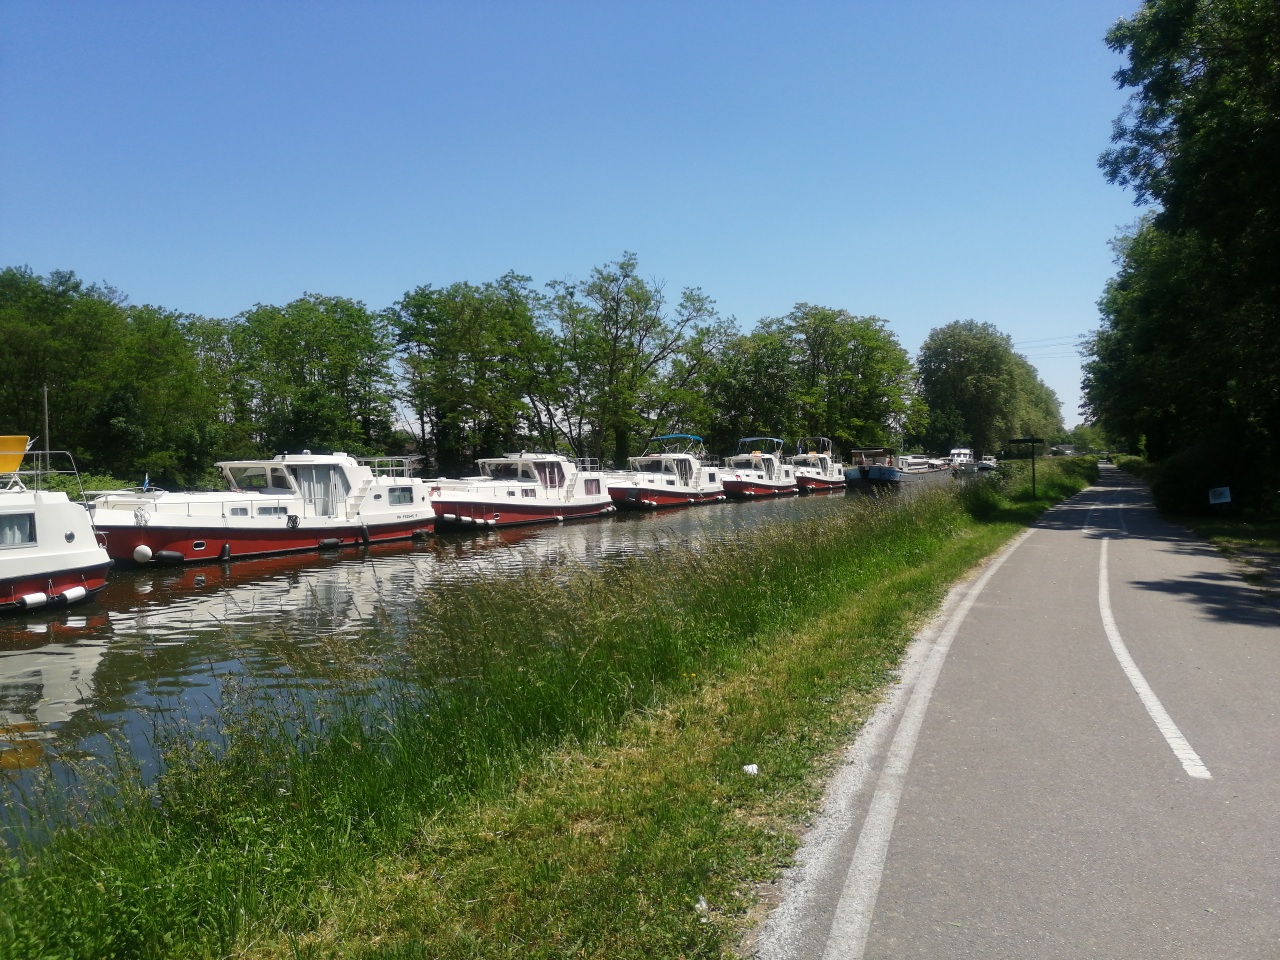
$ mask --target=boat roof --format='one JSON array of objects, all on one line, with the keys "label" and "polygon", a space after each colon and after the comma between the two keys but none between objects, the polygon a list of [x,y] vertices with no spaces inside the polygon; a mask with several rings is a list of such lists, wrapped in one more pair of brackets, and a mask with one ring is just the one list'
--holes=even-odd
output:
[{"label": "boat roof", "polygon": [[695,435],[676,433],[657,436],[653,437],[651,442],[655,441],[672,440],[686,440],[701,443],[705,441],[700,437]]},{"label": "boat roof", "polygon": [[802,437],[797,444],[797,454],[831,454],[833,450],[833,443],[830,438],[820,436]]},{"label": "boat roof", "polygon": [[270,459],[258,458],[253,458],[219,461],[214,464],[218,467],[270,466],[276,466],[286,463],[310,463],[329,464],[348,463],[356,459],[346,452],[336,452],[329,454],[312,454],[308,449],[299,454],[292,453],[280,454]]},{"label": "boat roof", "polygon": [[527,460],[562,461],[569,461],[563,454],[554,453],[532,452],[523,451],[519,452],[510,452],[500,456],[479,458],[474,462],[478,463]]},{"label": "boat roof", "polygon": [[737,454],[752,452],[751,448],[757,446],[763,441],[773,445],[773,452],[780,451],[785,442],[780,438],[764,436],[756,436],[752,437],[746,437],[739,440]]}]

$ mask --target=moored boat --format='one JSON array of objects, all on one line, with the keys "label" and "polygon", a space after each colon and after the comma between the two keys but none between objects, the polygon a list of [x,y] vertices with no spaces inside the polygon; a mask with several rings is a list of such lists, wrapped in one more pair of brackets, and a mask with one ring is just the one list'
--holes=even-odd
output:
[{"label": "moored boat", "polygon": [[[0,612],[29,610],[49,606],[64,606],[86,600],[102,590],[112,560],[97,539],[88,511],[61,492],[28,488],[22,477],[39,479],[44,474],[65,472],[46,468],[24,473],[20,467],[29,442],[26,436],[0,437]],[[39,457],[65,459],[71,465],[66,472],[75,475],[74,462],[68,452],[41,451]]]},{"label": "moored boat", "polygon": [[727,497],[742,499],[797,493],[799,488],[795,476],[795,469],[790,463],[784,463],[781,454],[784,444],[781,439],[770,437],[748,437],[739,441],[737,452],[725,459],[722,481]]},{"label": "moored boat", "polygon": [[356,458],[342,452],[318,456],[306,451],[265,460],[220,461],[217,465],[226,489],[214,492],[168,492],[145,485],[140,490],[100,493],[90,504],[95,525],[105,537],[107,551],[115,559],[139,564],[229,560],[243,557],[370,544],[430,534],[434,524],[427,481],[412,476],[413,457]]},{"label": "moored boat", "polygon": [[787,459],[794,469],[796,482],[801,493],[824,492],[845,489],[847,482],[843,467],[835,456],[831,439],[824,437],[811,437],[800,440],[797,445],[797,454]]},{"label": "moored boat", "polygon": [[618,507],[636,509],[683,506],[724,500],[726,496],[718,465],[709,464],[701,437],[685,434],[668,434],[653,438],[641,456],[629,458],[629,471],[610,474],[608,481],[609,495]]},{"label": "moored boat", "polygon": [[885,447],[863,447],[850,450],[851,465],[844,470],[847,483],[852,487],[864,486],[886,482],[885,477],[898,475],[893,463],[893,450]]},{"label": "moored boat", "polygon": [[853,465],[844,472],[851,486],[874,487],[893,487],[935,483],[951,479],[954,471],[946,463],[918,455],[895,456],[890,448],[860,448],[852,452]]},{"label": "moored boat", "polygon": [[476,460],[480,475],[457,479],[439,478],[431,481],[430,497],[437,524],[456,527],[503,526],[602,516],[616,510],[597,462],[589,460],[572,460],[558,454],[520,452]]}]

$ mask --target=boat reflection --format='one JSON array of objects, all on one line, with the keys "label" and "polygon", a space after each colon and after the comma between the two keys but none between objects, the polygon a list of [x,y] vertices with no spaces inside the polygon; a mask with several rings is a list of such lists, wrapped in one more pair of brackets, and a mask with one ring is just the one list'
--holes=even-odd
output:
[{"label": "boat reflection", "polygon": [[31,620],[11,632],[4,647],[0,647],[0,771],[32,767],[44,756],[46,740],[53,736],[53,731],[93,701],[95,673],[107,649],[103,644],[78,642],[94,619],[100,626],[105,624],[106,614],[98,613],[92,616],[66,616],[51,620]]}]

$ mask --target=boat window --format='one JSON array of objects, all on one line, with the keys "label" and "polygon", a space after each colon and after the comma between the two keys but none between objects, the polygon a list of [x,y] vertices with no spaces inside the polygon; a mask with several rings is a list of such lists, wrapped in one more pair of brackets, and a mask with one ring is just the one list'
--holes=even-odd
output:
[{"label": "boat window", "polygon": [[388,497],[388,501],[390,505],[404,505],[413,503],[413,491],[411,487],[395,487],[390,489]]},{"label": "boat window", "polygon": [[0,547],[17,546],[36,542],[35,515],[31,514],[18,514],[0,515]]},{"label": "boat window", "polygon": [[538,462],[536,466],[539,479],[544,487],[557,488],[563,486],[564,480],[563,468],[559,462],[546,463]]},{"label": "boat window", "polygon": [[519,465],[515,463],[506,462],[482,463],[482,472],[496,479],[516,479],[519,475]]},{"label": "boat window", "polygon": [[589,479],[584,481],[584,493],[591,495],[598,495],[600,492],[600,479]]},{"label": "boat window", "polygon": [[288,491],[292,491],[292,488],[283,469],[276,467],[271,469],[271,487],[277,489]]},{"label": "boat window", "polygon": [[247,507],[232,507],[229,511],[230,516],[249,516],[249,511]]},{"label": "boat window", "polygon": [[262,491],[268,488],[268,477],[266,468],[259,466],[232,466],[225,469],[233,490]]},{"label": "boat window", "polygon": [[288,506],[276,505],[278,506],[261,506],[257,508],[257,515],[261,516],[288,515]]},{"label": "boat window", "polygon": [[523,497],[537,497],[537,491],[530,488],[522,489],[521,493]]}]

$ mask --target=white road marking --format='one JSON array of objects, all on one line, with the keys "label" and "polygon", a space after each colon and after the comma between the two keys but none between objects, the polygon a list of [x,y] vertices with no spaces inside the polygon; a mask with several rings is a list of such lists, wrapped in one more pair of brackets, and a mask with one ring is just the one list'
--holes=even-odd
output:
[{"label": "white road marking", "polygon": [[994,574],[1032,531],[1028,529],[1016,539],[971,587],[942,630],[922,669],[891,744],[866,816],[834,915],[824,952],[824,960],[862,960],[899,802],[912,756],[932,693],[950,646],[971,607]]},{"label": "white road marking", "polygon": [[1128,531],[1123,509],[1129,504],[1117,502],[1107,505],[1095,503],[1088,511],[1082,532],[1087,533],[1093,532],[1106,533],[1107,531],[1094,525],[1094,511],[1100,509],[1114,509],[1117,523],[1121,532],[1127,535]]},{"label": "white road marking", "polygon": [[1202,779],[1211,779],[1212,775],[1177,727],[1143,676],[1130,654],[1118,630],[1111,610],[1108,577],[1108,538],[1101,540],[1098,594],[1099,607],[1104,628],[1111,646],[1122,668],[1150,716],[1189,776]]}]

